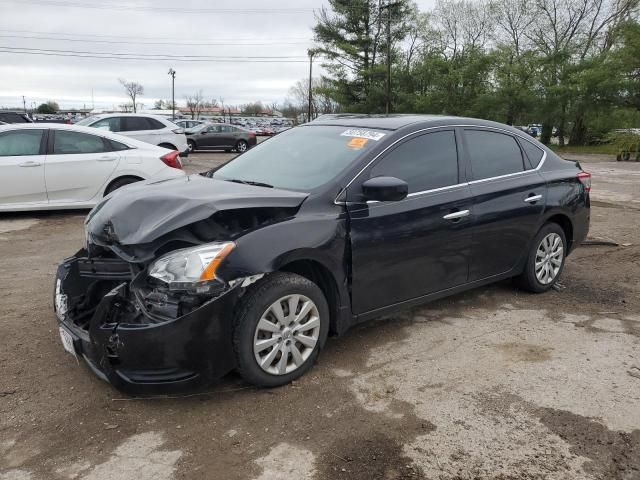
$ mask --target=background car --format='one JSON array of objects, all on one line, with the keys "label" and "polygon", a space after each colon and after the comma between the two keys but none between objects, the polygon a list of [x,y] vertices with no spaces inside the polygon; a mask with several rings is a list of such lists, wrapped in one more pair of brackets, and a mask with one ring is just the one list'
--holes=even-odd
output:
[{"label": "background car", "polygon": [[182,120],[177,120],[173,121],[173,123],[186,130],[186,129],[190,129],[201,125],[207,123],[206,121],[202,120],[184,119],[180,119]]},{"label": "background car", "polygon": [[169,120],[159,115],[114,113],[116,114],[102,114],[89,117],[75,124],[75,125],[92,127],[122,134],[137,140],[173,150],[177,150],[184,156],[189,154],[184,130]]},{"label": "background car", "polygon": [[147,179],[163,179],[184,176],[179,153],[105,131],[91,128],[57,124],[26,124],[0,126],[0,211],[11,211],[80,208],[90,208],[106,195],[125,185]]},{"label": "background car", "polygon": [[202,126],[186,131],[188,148],[190,152],[203,149],[222,149],[226,151],[236,150],[241,153],[256,145],[257,141],[255,133],[240,127],[228,124],[203,124]]},{"label": "background car", "polygon": [[6,111],[0,111],[0,121],[8,124],[31,123],[34,121],[25,113]]}]

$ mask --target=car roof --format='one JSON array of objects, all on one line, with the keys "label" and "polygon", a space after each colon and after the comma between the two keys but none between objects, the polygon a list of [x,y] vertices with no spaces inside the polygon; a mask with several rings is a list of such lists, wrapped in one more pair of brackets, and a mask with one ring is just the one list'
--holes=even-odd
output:
[{"label": "car roof", "polygon": [[103,137],[134,147],[142,149],[148,149],[161,148],[154,145],[112,132],[105,130],[82,126],[57,123],[52,123],[43,122],[39,123],[28,123],[0,125],[0,133],[7,131],[19,129],[50,129],[76,131],[89,134]]},{"label": "car roof", "polygon": [[458,125],[481,126],[488,126],[518,132],[517,130],[509,126],[495,122],[481,119],[441,115],[421,114],[392,114],[386,115],[352,114],[344,113],[342,114],[326,114],[319,117],[305,125],[319,125],[370,128],[390,130],[397,130],[412,125],[428,126],[430,123],[434,126]]},{"label": "car roof", "polygon": [[167,117],[162,115],[143,113],[119,113],[108,113],[94,114],[90,117],[102,118],[119,117],[149,117],[154,118],[160,120],[167,120]]}]

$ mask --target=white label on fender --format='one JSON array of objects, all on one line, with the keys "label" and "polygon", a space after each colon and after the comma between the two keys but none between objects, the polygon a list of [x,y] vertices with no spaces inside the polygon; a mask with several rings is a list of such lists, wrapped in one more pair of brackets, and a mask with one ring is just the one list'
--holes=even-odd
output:
[{"label": "white label on fender", "polygon": [[340,134],[341,136],[354,137],[365,138],[377,141],[386,135],[385,133],[379,132],[363,129],[349,129]]}]

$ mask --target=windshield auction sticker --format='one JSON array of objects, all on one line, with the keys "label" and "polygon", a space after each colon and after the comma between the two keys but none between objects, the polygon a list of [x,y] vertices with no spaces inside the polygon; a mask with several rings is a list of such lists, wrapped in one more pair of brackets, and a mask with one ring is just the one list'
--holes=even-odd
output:
[{"label": "windshield auction sticker", "polygon": [[370,130],[362,129],[349,129],[340,134],[342,135],[340,136],[355,137],[363,138],[378,141],[385,136],[385,133],[378,132]]},{"label": "windshield auction sticker", "polygon": [[366,145],[369,140],[366,138],[356,137],[352,137],[347,144],[349,148],[358,150],[362,148]]}]

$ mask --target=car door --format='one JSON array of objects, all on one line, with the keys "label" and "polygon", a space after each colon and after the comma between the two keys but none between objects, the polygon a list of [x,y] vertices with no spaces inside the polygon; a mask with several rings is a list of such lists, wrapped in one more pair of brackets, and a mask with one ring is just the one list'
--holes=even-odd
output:
[{"label": "car door", "polygon": [[231,125],[219,125],[219,142],[218,146],[225,147],[233,147],[235,144],[235,129]]},{"label": "car door", "polygon": [[[347,193],[347,206],[350,223],[352,278],[352,303],[354,313],[359,314],[461,285],[467,282],[471,249],[472,199],[458,161],[459,146],[454,128],[415,134],[387,152],[353,182]],[[410,195],[404,200],[392,202],[364,202],[361,196],[361,184],[368,179],[380,176],[392,176],[407,181]]]},{"label": "car door", "polygon": [[474,199],[475,224],[473,231],[472,259],[470,269],[470,281],[484,279],[512,271],[526,255],[529,242],[536,232],[545,205],[546,183],[536,169],[531,168],[514,136],[506,132],[473,127],[464,129],[464,140],[469,168],[470,186]]},{"label": "car door", "polygon": [[104,118],[97,121],[91,124],[91,127],[109,131],[117,133],[122,131],[123,127],[122,117],[107,117],[109,118]]},{"label": "car door", "polygon": [[47,130],[26,128],[0,132],[0,208],[9,208],[13,205],[22,204],[31,204],[35,205],[48,203],[45,182],[45,158]]},{"label": "car door", "polygon": [[201,129],[199,133],[196,134],[198,138],[196,139],[199,147],[203,147],[208,148],[220,146],[220,132],[219,125],[211,125]]},{"label": "car door", "polygon": [[106,183],[119,163],[120,156],[108,139],[99,136],[72,130],[52,129],[48,144],[48,152],[45,167],[45,174],[49,203],[62,203],[85,202],[90,200],[99,193],[103,192]]}]

